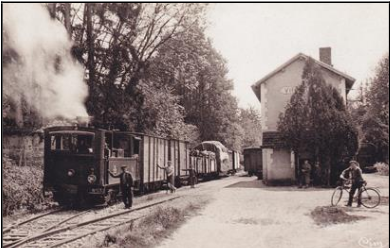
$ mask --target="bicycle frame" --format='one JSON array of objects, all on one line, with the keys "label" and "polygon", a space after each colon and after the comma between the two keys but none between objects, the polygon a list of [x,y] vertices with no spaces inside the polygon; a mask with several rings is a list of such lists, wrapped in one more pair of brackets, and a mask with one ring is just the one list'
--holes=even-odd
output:
[{"label": "bicycle frame", "polygon": [[[333,206],[337,205],[341,198],[343,193],[341,192],[346,191],[350,196],[351,186],[351,185],[343,183],[343,185],[336,187],[336,188],[332,196],[332,204]],[[365,192],[368,194],[368,192],[373,191],[375,191],[378,196],[379,196],[379,200],[377,204],[376,205],[371,207],[366,205],[367,204],[363,204],[365,207],[370,208],[376,207],[380,202],[380,191],[378,188],[370,187],[366,187],[367,184],[365,182],[358,190],[358,196],[363,197],[362,193],[363,194]],[[336,202],[333,202],[335,194],[337,191],[338,189],[341,193],[338,199],[336,197]],[[370,198],[368,199],[371,199],[371,195],[366,195]]]}]

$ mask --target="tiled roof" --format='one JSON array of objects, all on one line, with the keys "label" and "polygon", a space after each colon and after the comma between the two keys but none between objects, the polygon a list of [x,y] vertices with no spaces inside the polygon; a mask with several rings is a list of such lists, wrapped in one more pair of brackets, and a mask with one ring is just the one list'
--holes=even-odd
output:
[{"label": "tiled roof", "polygon": [[[303,53],[299,53],[273,71],[268,74],[251,86],[255,94],[259,100],[261,102],[260,85],[280,71],[298,59],[306,59],[304,60],[311,58],[311,57],[304,54]],[[346,79],[346,83],[347,93],[348,93],[355,81],[355,78],[352,77],[336,69],[332,66],[318,60],[312,58],[317,64],[326,69]]]}]

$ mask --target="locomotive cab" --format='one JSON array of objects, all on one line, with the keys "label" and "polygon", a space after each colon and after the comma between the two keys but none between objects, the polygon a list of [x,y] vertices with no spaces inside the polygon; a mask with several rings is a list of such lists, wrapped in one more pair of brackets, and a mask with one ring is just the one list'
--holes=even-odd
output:
[{"label": "locomotive cab", "polygon": [[119,171],[120,166],[126,165],[128,169],[133,175],[137,187],[139,184],[139,170],[137,166],[139,149],[139,138],[129,133],[105,130],[86,127],[70,126],[64,127],[52,127],[45,130],[44,185],[44,191],[51,191],[55,200],[61,205],[65,205],[74,202],[81,205],[87,202],[94,203],[101,203],[113,200],[119,192],[119,179],[111,177],[108,172],[108,169],[115,174]]},{"label": "locomotive cab", "polygon": [[78,196],[82,193],[82,189],[87,189],[99,184],[100,172],[97,163],[99,156],[98,136],[96,132],[87,128],[69,127],[63,127],[59,128],[50,128],[45,131],[45,151],[44,186],[44,190],[49,190],[53,192],[54,199],[61,204]]}]

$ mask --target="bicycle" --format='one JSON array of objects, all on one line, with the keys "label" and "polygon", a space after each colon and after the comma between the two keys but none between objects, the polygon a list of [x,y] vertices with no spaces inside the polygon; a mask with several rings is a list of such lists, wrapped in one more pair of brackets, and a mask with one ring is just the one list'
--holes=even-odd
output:
[{"label": "bicycle", "polygon": [[[377,207],[380,203],[381,197],[379,192],[380,191],[376,189],[371,187],[366,187],[367,183],[364,183],[361,188],[361,202],[364,207],[369,208],[373,208]],[[332,206],[337,206],[337,205],[341,200],[343,195],[343,191],[347,192],[349,197],[350,190],[351,188],[348,183],[343,183],[343,185],[341,186],[336,187],[332,195],[331,202]]]}]

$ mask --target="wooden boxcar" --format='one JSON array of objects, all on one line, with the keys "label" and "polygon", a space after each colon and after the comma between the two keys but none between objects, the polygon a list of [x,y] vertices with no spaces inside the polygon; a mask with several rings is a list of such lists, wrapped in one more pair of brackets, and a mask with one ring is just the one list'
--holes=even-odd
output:
[{"label": "wooden boxcar", "polygon": [[229,151],[229,154],[230,160],[232,164],[232,173],[236,173],[240,168],[240,153],[236,151]]},{"label": "wooden boxcar", "polygon": [[202,152],[196,153],[192,153],[190,157],[190,167],[194,169],[199,177],[201,178],[212,177],[218,176],[218,171],[215,153],[211,152],[204,151]]},{"label": "wooden boxcar", "polygon": [[250,176],[255,175],[256,175],[260,178],[262,178],[263,171],[262,162],[262,149],[260,148],[246,148],[248,149],[244,149],[244,170],[247,171]]}]

